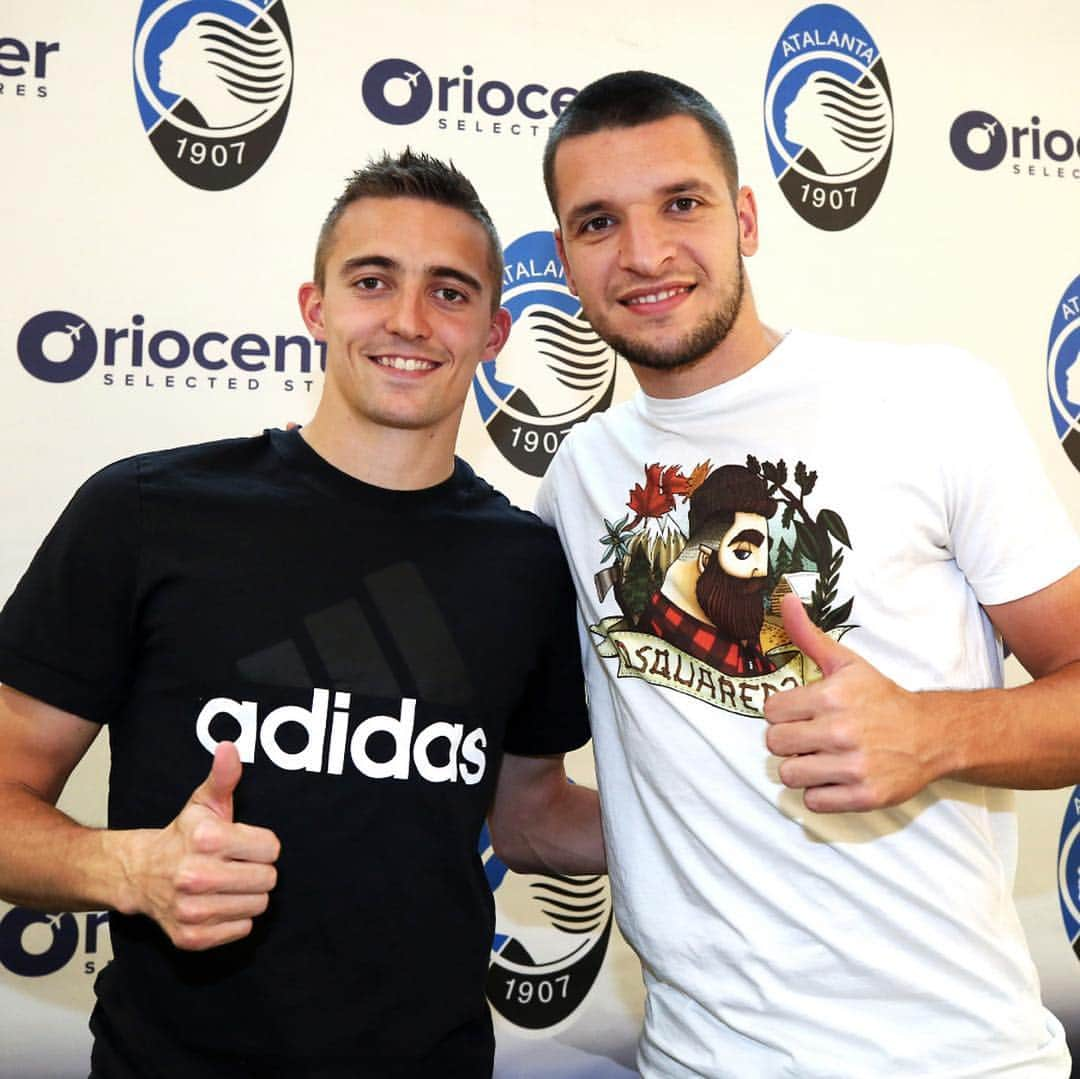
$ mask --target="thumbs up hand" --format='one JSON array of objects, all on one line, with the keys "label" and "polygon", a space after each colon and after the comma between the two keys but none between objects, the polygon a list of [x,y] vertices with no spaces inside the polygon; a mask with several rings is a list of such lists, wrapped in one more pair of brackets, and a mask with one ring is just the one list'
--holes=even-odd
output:
[{"label": "thumbs up hand", "polygon": [[233,743],[218,744],[208,777],[195,790],[177,817],[163,830],[130,833],[134,842],[125,868],[134,896],[127,909],[153,917],[176,947],[187,950],[204,950],[242,938],[251,932],[253,918],[265,911],[278,874],[274,866],[280,850],[279,841],[271,830],[233,822],[233,794],[241,778],[242,765]]},{"label": "thumbs up hand", "polygon": [[928,701],[931,695],[905,691],[848,648],[828,636],[811,622],[797,596],[788,594],[781,603],[785,629],[795,646],[822,669],[822,680],[770,696],[764,707],[768,751],[783,758],[779,771],[781,781],[788,787],[804,790],[804,802],[809,810],[820,812],[867,810],[896,805],[910,798],[942,774],[942,734]]}]

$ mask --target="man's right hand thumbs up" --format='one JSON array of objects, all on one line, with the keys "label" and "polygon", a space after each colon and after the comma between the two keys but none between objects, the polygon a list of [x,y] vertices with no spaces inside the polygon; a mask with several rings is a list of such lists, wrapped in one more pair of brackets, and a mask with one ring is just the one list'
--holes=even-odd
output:
[{"label": "man's right hand thumbs up", "polygon": [[233,822],[233,794],[241,778],[242,765],[233,743],[218,744],[210,772],[172,823],[162,830],[131,833],[133,846],[125,867],[135,897],[130,907],[155,919],[178,949],[203,950],[245,937],[251,931],[253,918],[265,911],[278,876],[274,864],[280,852],[280,842],[271,830]]}]

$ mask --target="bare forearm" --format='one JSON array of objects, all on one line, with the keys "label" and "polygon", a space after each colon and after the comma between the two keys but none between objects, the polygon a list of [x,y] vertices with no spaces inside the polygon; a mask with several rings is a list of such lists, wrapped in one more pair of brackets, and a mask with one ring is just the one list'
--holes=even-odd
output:
[{"label": "bare forearm", "polygon": [[1025,685],[1003,690],[920,694],[922,706],[937,711],[943,738],[941,774],[974,783],[1022,789],[1047,789],[1080,784],[1080,660]]},{"label": "bare forearm", "polygon": [[558,793],[536,812],[517,816],[513,823],[501,828],[498,819],[492,818],[492,835],[496,853],[512,869],[518,872],[549,872],[573,875],[592,875],[606,872],[606,862],[600,820],[599,800],[596,791],[586,787],[564,783]]},{"label": "bare forearm", "polygon": [[90,910],[107,908],[130,912],[133,904],[125,865],[128,845],[138,840],[138,833],[85,828],[27,788],[13,782],[0,784],[0,896],[12,903],[50,911]]}]

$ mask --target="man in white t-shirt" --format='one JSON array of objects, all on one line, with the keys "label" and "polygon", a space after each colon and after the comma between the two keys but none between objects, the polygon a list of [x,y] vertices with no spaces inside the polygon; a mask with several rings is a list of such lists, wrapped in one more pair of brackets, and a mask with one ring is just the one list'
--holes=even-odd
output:
[{"label": "man in white t-shirt", "polygon": [[[648,995],[638,1065],[647,1077],[1065,1076],[1070,1068],[1062,1026],[1040,1003],[1037,977],[1012,902],[1016,831],[1009,787],[1060,787],[1080,779],[1080,730],[1072,707],[1080,689],[1080,546],[998,374],[957,349],[870,344],[771,328],[760,320],[742,261],[759,247],[753,192],[738,185],[734,148],[723,120],[698,92],[663,76],[633,71],[603,78],[581,92],[557,121],[545,151],[545,177],[568,281],[596,331],[631,363],[642,393],[573,430],[556,457],[540,491],[539,512],[558,527],[575,578],[611,877],[621,929],[642,960]],[[768,542],[743,546],[748,560],[767,551],[757,670],[732,671],[639,615],[670,600],[669,576],[693,545],[695,497],[735,464],[776,511],[756,510]],[[1003,690],[1001,637],[1035,678],[1029,685]]]}]

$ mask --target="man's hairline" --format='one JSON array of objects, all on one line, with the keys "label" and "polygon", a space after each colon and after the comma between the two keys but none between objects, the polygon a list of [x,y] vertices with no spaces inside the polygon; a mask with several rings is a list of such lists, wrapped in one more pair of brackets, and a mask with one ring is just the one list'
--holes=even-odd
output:
[{"label": "man's hairline", "polygon": [[727,165],[703,121],[692,112],[677,111],[664,116],[628,123],[607,123],[591,130],[567,135],[560,138],[555,148],[551,161],[551,183],[553,191],[553,210],[555,215],[557,228],[561,231],[564,225],[557,208],[559,195],[557,180],[557,165],[559,151],[571,140],[583,138],[609,131],[627,130],[664,122],[673,118],[685,117],[693,121],[703,134],[725,180],[725,187],[731,196],[733,204],[737,202],[738,194],[741,189],[738,175],[731,176]]},{"label": "man's hairline", "polygon": [[[501,267],[501,251],[496,252],[490,233],[482,221],[465,209],[424,194],[409,192],[364,192],[351,199],[342,207],[325,239],[325,256],[317,267],[313,282],[321,294],[325,293],[327,277],[327,261],[341,220],[353,206],[363,201],[379,200],[394,201],[406,199],[430,204],[444,209],[457,211],[480,229],[483,234],[488,257],[485,261],[488,271],[488,283],[492,292],[491,313],[493,317],[501,307],[501,276],[494,275],[491,254],[497,253]],[[324,248],[321,228],[316,253]]]}]

